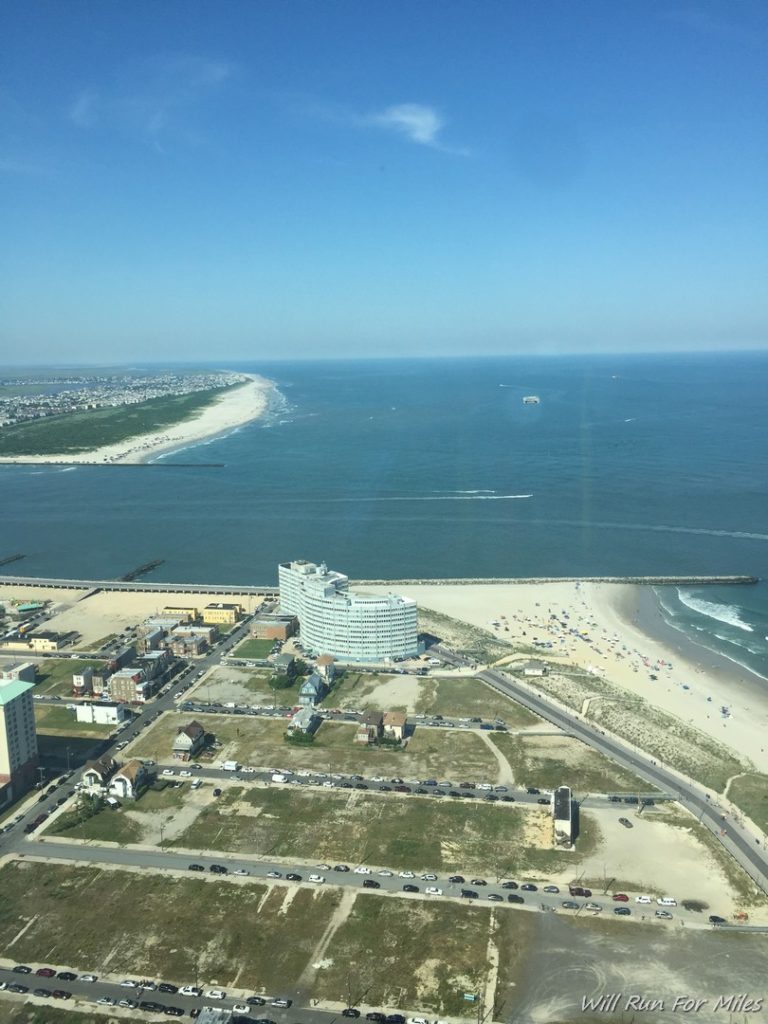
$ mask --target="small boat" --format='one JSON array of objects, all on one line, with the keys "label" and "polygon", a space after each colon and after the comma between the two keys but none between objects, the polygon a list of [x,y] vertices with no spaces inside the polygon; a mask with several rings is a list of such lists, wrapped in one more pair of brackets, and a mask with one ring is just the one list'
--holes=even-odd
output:
[{"label": "small boat", "polygon": [[536,405],[540,404],[540,400],[539,396],[535,395],[529,395],[522,398],[523,404],[530,405]]}]

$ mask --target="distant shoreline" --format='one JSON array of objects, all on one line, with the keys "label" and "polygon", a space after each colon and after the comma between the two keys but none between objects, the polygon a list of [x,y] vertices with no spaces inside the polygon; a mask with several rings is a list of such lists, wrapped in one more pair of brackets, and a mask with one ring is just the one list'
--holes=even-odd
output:
[{"label": "distant shoreline", "polygon": [[245,374],[249,379],[246,383],[232,386],[215,401],[191,417],[165,428],[161,433],[155,432],[133,436],[117,443],[77,453],[51,453],[43,455],[0,456],[0,465],[133,465],[147,463],[161,455],[227,434],[247,423],[262,418],[268,409],[270,394],[276,385],[268,379],[252,374]]}]

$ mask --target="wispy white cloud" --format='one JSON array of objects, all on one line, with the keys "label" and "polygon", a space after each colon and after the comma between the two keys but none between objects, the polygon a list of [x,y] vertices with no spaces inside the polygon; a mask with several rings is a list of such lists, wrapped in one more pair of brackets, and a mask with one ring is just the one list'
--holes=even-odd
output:
[{"label": "wispy white cloud", "polygon": [[231,62],[185,54],[166,54],[151,56],[119,68],[112,82],[86,88],[73,98],[67,110],[67,118],[79,128],[86,130],[107,125],[140,137],[159,146],[161,138],[173,135],[189,143],[199,141],[200,133],[189,126],[194,110],[217,93],[237,72],[237,66]]},{"label": "wispy white cloud", "polygon": [[416,103],[405,103],[388,107],[380,113],[371,116],[371,123],[392,129],[404,135],[413,142],[433,147],[439,145],[438,134],[445,125],[445,120],[434,108]]},{"label": "wispy white cloud", "polygon": [[447,144],[442,137],[442,132],[448,122],[435,107],[418,103],[403,103],[390,106],[381,111],[371,114],[359,119],[362,126],[377,127],[395,132],[403,136],[411,142],[454,155],[469,156],[469,150]]}]

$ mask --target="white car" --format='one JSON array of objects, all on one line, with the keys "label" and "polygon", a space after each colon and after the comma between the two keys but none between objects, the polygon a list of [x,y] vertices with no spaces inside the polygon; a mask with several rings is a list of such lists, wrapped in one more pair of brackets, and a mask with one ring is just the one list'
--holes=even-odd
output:
[{"label": "white car", "polygon": [[120,987],[133,988],[138,988],[137,982],[129,979],[127,979],[120,982]]},{"label": "white car", "polygon": [[407,1019],[408,1024],[430,1024],[430,1021],[424,1018],[416,1017],[411,1017]]},{"label": "white car", "polygon": [[94,983],[98,980],[98,976],[91,974],[85,974],[80,976],[78,980],[82,982],[90,983]]},{"label": "white car", "polygon": [[437,887],[429,886],[425,888],[425,894],[429,895],[438,896],[443,896],[443,890]]},{"label": "white car", "polygon": [[638,904],[651,904],[652,900],[650,896],[645,895],[641,895],[636,897],[635,902]]},{"label": "white car", "polygon": [[251,1008],[246,1004],[236,1003],[232,1008],[233,1013],[240,1014],[248,1014]]},{"label": "white car", "polygon": [[174,776],[174,772],[171,768],[167,768],[162,770],[161,774],[163,775],[161,776]]},{"label": "white car", "polygon": [[212,989],[207,991],[206,998],[218,1000],[222,1000],[226,998],[226,991],[219,989]]},{"label": "white car", "polygon": [[181,770],[179,773],[180,777],[184,777],[187,778],[192,777],[192,772],[188,770]]},{"label": "white car", "polygon": [[490,791],[493,789],[493,785],[481,783],[476,786],[476,790]]},{"label": "white car", "polygon": [[179,995],[195,997],[201,997],[203,993],[199,987],[190,985],[186,985],[179,988]]},{"label": "white car", "polygon": [[243,774],[252,774],[256,772],[256,769],[253,767],[247,766],[249,767],[243,767],[241,770]]},{"label": "white car", "polygon": [[367,875],[371,874],[371,870],[367,867],[363,866],[359,866],[354,869],[354,873],[363,875]]},{"label": "white car", "polygon": [[101,1005],[105,1005],[112,1006],[116,1005],[117,1001],[115,999],[108,996],[101,996],[96,1002]]},{"label": "white car", "polygon": [[437,876],[433,873],[424,873],[421,875],[421,879],[427,881],[437,881]]},{"label": "white car", "polygon": [[333,788],[334,784],[331,780],[327,780],[322,783],[322,787],[329,788]]},{"label": "white car", "polygon": [[661,897],[656,900],[658,905],[666,907],[673,906],[677,906],[677,902],[674,898],[670,897]]},{"label": "white car", "polygon": [[393,872],[387,869],[382,869],[378,871],[378,875],[380,876],[387,877],[391,877],[393,876]]},{"label": "white car", "polygon": [[233,874],[237,876],[249,876],[249,871],[245,869],[238,869],[234,871],[233,870]]},{"label": "white car", "polygon": [[266,874],[268,878],[278,879],[282,877],[281,872],[275,870],[271,870]]},{"label": "white car", "polygon": [[602,909],[602,905],[593,902],[589,902],[585,904],[585,909],[595,912],[601,912],[603,908]]},{"label": "white car", "polygon": [[324,876],[317,874],[309,874],[308,881],[319,884],[324,884],[325,880]]},{"label": "white car", "polygon": [[325,863],[321,863],[316,865],[316,868],[320,871],[326,871],[331,870],[331,866]]},{"label": "white car", "polygon": [[410,871],[402,871],[398,873],[398,877],[409,879],[415,878],[415,874]]}]

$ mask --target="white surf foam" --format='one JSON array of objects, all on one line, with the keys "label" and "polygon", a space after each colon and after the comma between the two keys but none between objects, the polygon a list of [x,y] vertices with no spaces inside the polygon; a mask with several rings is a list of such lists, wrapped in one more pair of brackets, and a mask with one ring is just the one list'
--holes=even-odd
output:
[{"label": "white surf foam", "polygon": [[684,590],[679,590],[678,595],[681,603],[693,611],[708,617],[735,627],[747,632],[754,632],[753,628],[741,619],[738,606],[732,606],[704,600],[693,596]]}]

